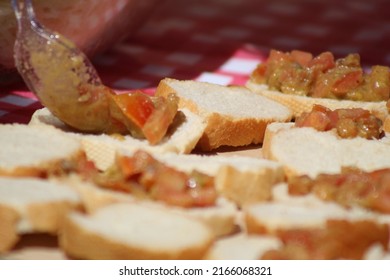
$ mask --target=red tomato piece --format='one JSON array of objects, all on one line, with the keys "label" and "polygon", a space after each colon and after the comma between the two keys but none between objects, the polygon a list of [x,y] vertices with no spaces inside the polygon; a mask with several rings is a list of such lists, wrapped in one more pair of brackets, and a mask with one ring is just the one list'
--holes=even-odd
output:
[{"label": "red tomato piece", "polygon": [[346,93],[358,87],[361,83],[363,79],[363,73],[361,69],[359,69],[359,70],[347,72],[339,79],[334,82],[333,87],[333,91],[336,93]]},{"label": "red tomato piece", "polygon": [[298,50],[295,50],[291,51],[291,56],[293,60],[299,64],[304,67],[308,67],[313,58],[313,56],[311,53],[303,51]]},{"label": "red tomato piece", "polygon": [[122,113],[130,120],[140,128],[142,128],[145,123],[154,110],[154,104],[149,96],[140,92],[135,92],[128,94],[123,94],[115,95],[112,97],[117,106],[121,109]]},{"label": "red tomato piece", "polygon": [[335,62],[333,54],[330,52],[324,52],[319,55],[313,58],[310,62],[308,66],[310,67],[314,67],[319,69],[323,72],[324,72],[335,67]]}]

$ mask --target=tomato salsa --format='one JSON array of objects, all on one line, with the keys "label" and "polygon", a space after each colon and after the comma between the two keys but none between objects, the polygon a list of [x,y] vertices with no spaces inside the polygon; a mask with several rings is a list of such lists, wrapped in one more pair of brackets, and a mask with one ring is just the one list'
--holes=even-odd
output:
[{"label": "tomato salsa", "polygon": [[97,175],[93,179],[98,186],[131,194],[141,199],[149,199],[163,202],[170,205],[182,207],[202,207],[215,205],[217,194],[214,183],[214,178],[198,171],[194,171],[188,174],[168,166],[154,158],[147,152],[139,150],[131,156],[118,155],[114,164],[105,172]]},{"label": "tomato salsa", "polygon": [[252,74],[251,78],[253,82],[267,85],[270,89],[279,91],[288,94],[292,94],[322,98],[340,99],[358,101],[387,101],[390,96],[390,68],[386,66],[372,66],[371,71],[365,72],[362,67],[359,54],[350,54],[343,58],[335,59],[334,55],[330,52],[324,52],[314,57],[311,53],[298,50],[294,50],[290,52],[283,52],[276,50],[271,50],[268,59],[263,63],[259,64]]},{"label": "tomato salsa", "polygon": [[321,228],[302,228],[278,230],[276,234],[284,245],[278,249],[270,250],[264,253],[261,259],[275,259],[296,260],[317,259],[321,260],[350,259],[362,259],[366,251],[374,244],[380,245],[384,250],[388,250],[389,230],[387,224],[381,224],[367,220],[356,221],[338,220],[328,220],[325,226]]},{"label": "tomato salsa", "polygon": [[350,207],[356,205],[379,212],[386,213],[390,213],[390,168],[382,169],[370,172],[366,172],[352,168],[346,168],[339,174],[320,174],[315,179],[311,178],[306,175],[295,177],[289,179],[288,190],[290,195],[303,195],[311,193],[324,200],[334,201],[346,207]]},{"label": "tomato salsa", "polygon": [[364,109],[359,108],[341,109],[331,110],[323,106],[315,104],[310,112],[306,112],[297,117],[295,121],[295,127],[312,127],[319,131],[327,131],[332,129],[336,129],[338,135],[343,138],[347,138],[362,137],[366,139],[378,139],[384,137],[383,122],[369,111]]}]

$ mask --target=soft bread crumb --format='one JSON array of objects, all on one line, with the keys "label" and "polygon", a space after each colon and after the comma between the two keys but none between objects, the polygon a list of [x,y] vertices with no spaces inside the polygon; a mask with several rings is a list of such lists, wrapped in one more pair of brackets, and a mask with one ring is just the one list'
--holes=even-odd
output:
[{"label": "soft bread crumb", "polygon": [[250,235],[240,233],[235,235],[219,239],[214,243],[212,247],[207,254],[206,259],[221,260],[259,260],[266,251],[274,249],[278,249],[282,246],[282,242],[278,239],[274,237],[270,236]]},{"label": "soft bread crumb", "polygon": [[[60,241],[62,248],[72,256],[90,259],[201,259],[213,241],[213,235],[204,224],[195,220],[172,212],[168,210],[164,211],[156,208],[134,203],[135,204],[114,204],[100,209],[91,215],[84,215],[77,213],[72,214],[64,225]],[[98,244],[99,249],[93,248]]]},{"label": "soft bread crumb", "polygon": [[182,81],[168,78],[164,78],[159,84],[156,91],[156,95],[166,96],[172,93],[176,94],[179,99],[179,107],[188,109],[204,118],[207,124],[204,134],[199,141],[197,146],[200,150],[209,151],[217,148],[221,146],[234,146],[234,147],[260,143],[263,141],[264,133],[267,124],[276,121],[284,122],[291,120],[292,114],[288,108],[267,98],[254,94],[244,87],[232,86],[228,87],[204,82],[199,82],[187,80]]}]

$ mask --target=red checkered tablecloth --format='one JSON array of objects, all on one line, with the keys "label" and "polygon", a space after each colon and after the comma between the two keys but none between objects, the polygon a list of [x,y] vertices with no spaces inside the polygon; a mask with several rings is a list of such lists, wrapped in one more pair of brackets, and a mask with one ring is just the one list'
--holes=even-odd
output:
[{"label": "red checkered tablecloth", "polygon": [[[287,51],[294,49],[306,50],[316,54],[327,50],[331,51],[338,57],[354,52],[361,54],[362,64],[367,67],[375,64],[390,65],[390,12],[388,0],[350,0],[346,1],[330,0],[276,0],[272,1],[262,0],[169,0],[161,5],[144,26],[135,34],[114,46],[108,51],[94,58],[93,62],[106,85],[118,90],[143,89],[151,93],[162,78],[169,77],[180,79],[193,79],[227,85],[232,84],[241,85],[245,83],[249,74],[259,62],[263,61],[271,48]],[[25,88],[23,84],[17,84],[0,90],[0,123],[9,123],[14,122],[27,123],[35,110],[41,107],[34,95]]]}]

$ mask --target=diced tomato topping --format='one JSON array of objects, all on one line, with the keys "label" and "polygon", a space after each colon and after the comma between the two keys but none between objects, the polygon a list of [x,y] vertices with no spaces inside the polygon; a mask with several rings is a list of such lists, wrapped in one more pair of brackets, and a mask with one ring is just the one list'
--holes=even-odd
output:
[{"label": "diced tomato topping", "polygon": [[377,118],[367,110],[359,108],[341,109],[332,110],[320,105],[314,105],[310,112],[306,112],[297,117],[295,121],[295,127],[312,127],[319,131],[327,131],[335,128],[339,136],[343,138],[351,138],[359,136],[368,139],[378,139],[384,136],[382,124],[381,120]]},{"label": "diced tomato topping", "polygon": [[260,64],[253,72],[251,76],[252,81],[262,84],[266,84],[270,89],[279,91],[284,93],[302,95],[321,98],[344,99],[358,101],[387,101],[390,97],[390,68],[385,66],[373,66],[371,73],[365,73],[362,68],[360,62],[360,56],[357,54],[350,54],[343,58],[335,59],[331,52],[324,52],[313,58],[311,53],[299,50],[294,50],[290,52],[283,52],[275,50],[271,50],[268,58],[265,63]]},{"label": "diced tomato topping", "polygon": [[312,127],[319,131],[325,131],[328,126],[329,126],[330,122],[330,120],[326,113],[319,111],[313,111],[313,112],[306,114],[302,115],[301,117],[296,119],[295,125],[298,127]]},{"label": "diced tomato topping", "polygon": [[321,174],[314,178],[310,178],[307,176],[300,176],[289,179],[289,194],[294,195],[302,195],[312,193],[325,200],[333,200],[344,206],[349,207],[356,205],[384,213],[390,213],[390,168],[369,172],[365,172],[356,169],[346,168],[339,174]]},{"label": "diced tomato topping", "polygon": [[335,62],[333,54],[329,52],[324,52],[315,57],[311,60],[308,66],[310,67],[314,67],[319,69],[323,72],[325,72],[335,67]]},{"label": "diced tomato topping", "polygon": [[291,56],[294,61],[298,63],[302,66],[304,67],[308,67],[311,62],[313,58],[313,56],[311,53],[298,50],[294,50],[291,52]]},{"label": "diced tomato topping", "polygon": [[154,110],[155,108],[153,103],[150,97],[140,92],[136,92],[128,94],[119,94],[112,97],[115,102],[120,109],[126,117],[139,127],[142,127],[145,123]]},{"label": "diced tomato topping", "polygon": [[363,79],[363,73],[361,69],[360,70],[352,71],[346,73],[339,79],[334,82],[333,87],[333,91],[336,93],[346,93],[353,90],[358,87],[361,83]]},{"label": "diced tomato topping", "polygon": [[175,95],[171,94],[166,99],[162,97],[153,97],[156,108],[145,123],[142,129],[145,136],[151,144],[155,144],[159,142],[164,136],[173,120],[176,115],[178,108],[178,100]]},{"label": "diced tomato topping", "polygon": [[133,156],[117,156],[115,164],[106,172],[95,177],[95,181],[99,186],[123,192],[127,192],[139,197],[151,199],[164,202],[171,205],[183,207],[202,207],[214,205],[216,200],[217,194],[214,184],[214,178],[199,172],[195,171],[189,174],[179,171],[164,164],[157,160],[148,153],[144,151],[136,151]]},{"label": "diced tomato topping", "polygon": [[112,123],[116,122],[125,126],[132,135],[136,137],[145,137],[152,145],[157,143],[164,137],[176,114],[178,109],[178,102],[176,97],[172,95],[168,96],[168,98],[160,97],[151,97],[139,91],[126,94],[112,95],[110,105],[110,113],[113,119]]}]

